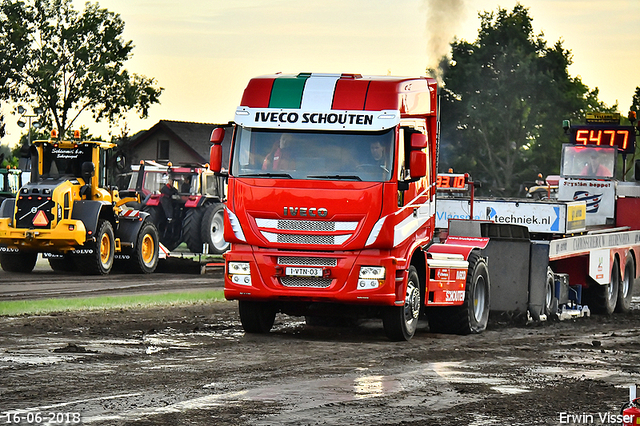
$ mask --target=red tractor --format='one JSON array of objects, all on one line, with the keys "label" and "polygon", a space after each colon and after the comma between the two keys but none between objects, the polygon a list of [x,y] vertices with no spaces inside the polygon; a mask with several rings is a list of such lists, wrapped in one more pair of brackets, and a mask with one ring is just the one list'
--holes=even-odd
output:
[{"label": "red tractor", "polygon": [[130,180],[129,191],[139,187],[143,198],[140,206],[142,211],[149,213],[151,219],[158,229],[161,243],[169,250],[173,250],[184,242],[193,253],[221,254],[229,248],[223,236],[223,219],[225,195],[225,180],[217,176],[204,165],[188,165],[174,166],[170,163],[165,166],[154,162],[145,162],[142,168],[142,175],[140,175],[140,167],[134,167]]}]

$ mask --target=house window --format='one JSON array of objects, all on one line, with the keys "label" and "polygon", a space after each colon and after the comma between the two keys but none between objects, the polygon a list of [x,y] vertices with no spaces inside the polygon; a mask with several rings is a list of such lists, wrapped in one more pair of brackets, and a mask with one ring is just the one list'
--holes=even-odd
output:
[{"label": "house window", "polygon": [[157,160],[169,160],[169,146],[170,148],[169,140],[158,140],[157,153]]}]

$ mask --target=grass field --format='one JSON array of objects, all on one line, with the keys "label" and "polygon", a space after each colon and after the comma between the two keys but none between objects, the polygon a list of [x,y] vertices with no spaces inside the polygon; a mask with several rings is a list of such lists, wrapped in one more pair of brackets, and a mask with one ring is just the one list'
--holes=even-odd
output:
[{"label": "grass field", "polygon": [[201,291],[174,293],[167,293],[140,295],[102,296],[79,298],[69,298],[53,299],[6,301],[0,302],[0,316],[13,316],[25,314],[44,314],[54,312],[60,312],[97,309],[132,308],[137,308],[149,306],[170,305],[203,303],[215,301],[224,301],[223,290],[205,290]]}]

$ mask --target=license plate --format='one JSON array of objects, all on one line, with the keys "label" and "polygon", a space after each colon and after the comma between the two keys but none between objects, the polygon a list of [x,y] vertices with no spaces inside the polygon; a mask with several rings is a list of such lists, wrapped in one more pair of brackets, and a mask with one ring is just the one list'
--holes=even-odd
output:
[{"label": "license plate", "polygon": [[291,267],[287,267],[285,271],[287,276],[295,276],[318,277],[322,277],[322,269],[320,268]]}]

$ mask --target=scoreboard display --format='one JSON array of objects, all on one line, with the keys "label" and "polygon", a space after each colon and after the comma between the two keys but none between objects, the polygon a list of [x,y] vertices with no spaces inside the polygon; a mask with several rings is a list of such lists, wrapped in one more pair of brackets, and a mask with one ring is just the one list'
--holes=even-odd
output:
[{"label": "scoreboard display", "polygon": [[614,146],[618,148],[618,152],[624,154],[631,154],[635,153],[636,139],[635,127],[631,126],[625,126],[601,124],[589,124],[583,125],[572,126],[570,134],[571,143],[581,145]]},{"label": "scoreboard display", "polygon": [[436,185],[437,189],[442,190],[464,191],[467,190],[467,185],[466,178],[465,174],[437,174]]}]

